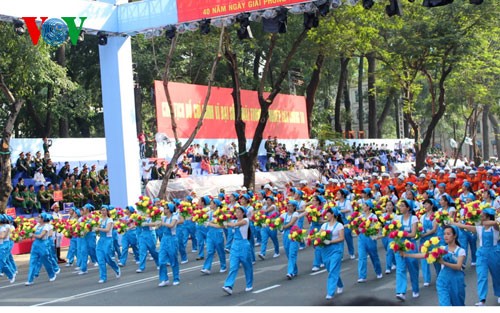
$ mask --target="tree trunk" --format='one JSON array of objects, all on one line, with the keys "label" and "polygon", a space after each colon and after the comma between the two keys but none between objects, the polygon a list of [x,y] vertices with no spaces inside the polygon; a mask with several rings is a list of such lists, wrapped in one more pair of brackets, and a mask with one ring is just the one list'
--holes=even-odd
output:
[{"label": "tree trunk", "polygon": [[165,72],[164,71],[163,82],[164,88],[171,116],[172,124],[172,130],[174,134],[175,142],[175,147],[174,154],[167,166],[165,177],[163,178],[158,197],[161,199],[166,199],[166,193],[170,177],[173,171],[174,166],[177,162],[178,158],[184,153],[191,144],[201,127],[203,122],[211,92],[217,66],[219,63],[221,56],[222,45],[225,32],[225,28],[222,27],[220,35],[218,49],[212,65],[211,71],[208,78],[207,94],[206,94],[202,108],[201,114],[198,120],[197,125],[184,145],[182,145],[178,138],[176,121],[175,120],[175,113],[168,86],[170,66],[172,60],[176,45],[178,34],[172,40],[171,47],[166,59]]},{"label": "tree trunk", "polygon": [[346,76],[346,81],[344,85],[344,104],[346,112],[345,117],[346,117],[345,126],[345,131],[348,132],[352,130],[352,125],[351,108],[351,104],[349,88],[349,75],[348,70]]},{"label": "tree trunk", "polygon": [[491,111],[490,110],[489,119],[490,121],[494,130],[495,139],[496,145],[495,143],[496,149],[496,155],[500,155],[500,126],[497,120]]},{"label": "tree trunk", "polygon": [[59,120],[59,137],[62,138],[68,138],[69,136],[69,126],[68,121],[66,118],[62,117]]},{"label": "tree trunk", "polygon": [[489,160],[489,129],[488,118],[490,109],[490,105],[484,105],[482,115],[482,122],[483,142],[483,159],[485,160]]},{"label": "tree trunk", "polygon": [[368,114],[369,114],[368,129],[369,134],[368,135],[369,138],[377,138],[377,122],[376,115],[377,117],[376,106],[376,93],[375,86],[376,76],[375,78],[376,62],[375,53],[370,51],[366,56],[368,63]]},{"label": "tree trunk", "polygon": [[[465,122],[466,122],[464,131],[464,135],[458,147],[455,151],[455,155],[454,156],[455,160],[453,166],[457,166],[456,165],[459,155],[461,152],[467,136],[467,131],[469,128],[469,124],[472,117],[473,116],[476,109],[476,107],[475,106],[468,117],[467,115]],[[454,140],[456,140],[455,135],[456,132],[454,132]]]},{"label": "tree trunk", "polygon": [[[143,128],[142,121],[143,123],[142,114],[142,104],[141,89],[138,81],[135,82],[136,86],[134,88],[134,100],[135,106],[136,126],[137,134],[139,134],[143,132]],[[156,102],[153,98],[153,105],[155,106]]]},{"label": "tree trunk", "polygon": [[262,50],[258,49],[259,50],[256,50],[254,59],[253,64],[253,78],[255,83],[254,87],[254,91],[258,89],[259,81],[259,79],[260,61],[262,57]]},{"label": "tree trunk", "polygon": [[359,57],[358,74],[358,115],[359,131],[364,131],[364,114],[363,107],[364,102],[363,93],[363,76],[364,68],[363,70],[364,64],[364,56]]},{"label": "tree trunk", "polygon": [[324,54],[319,53],[316,60],[314,69],[312,73],[310,81],[306,89],[306,109],[308,125],[308,133],[311,138],[312,126],[312,114],[314,106],[315,97],[320,81],[320,75],[321,71],[324,61]]},{"label": "tree trunk", "polygon": [[10,151],[10,141],[16,122],[17,117],[23,104],[23,101],[15,98],[5,83],[3,75],[0,72],[0,88],[8,102],[9,111],[9,116],[5,122],[0,145],[0,167],[1,171],[0,180],[0,212],[4,214],[12,189],[12,185]]},{"label": "tree trunk", "polygon": [[342,134],[341,115],[341,100],[343,96],[344,86],[346,82],[349,58],[341,57],[340,62],[340,73],[335,104],[335,131]]},{"label": "tree trunk", "polygon": [[382,128],[384,124],[386,118],[389,114],[391,105],[394,98],[395,90],[396,89],[391,88],[391,89],[388,96],[387,96],[383,110],[377,122],[377,138],[382,138]]}]

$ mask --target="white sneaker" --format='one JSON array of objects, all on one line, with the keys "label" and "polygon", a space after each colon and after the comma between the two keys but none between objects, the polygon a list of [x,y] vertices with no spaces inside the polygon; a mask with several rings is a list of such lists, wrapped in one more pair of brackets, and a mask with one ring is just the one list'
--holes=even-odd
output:
[{"label": "white sneaker", "polygon": [[304,250],[306,248],[302,247],[299,247],[299,250]]},{"label": "white sneaker", "polygon": [[480,301],[476,303],[475,302],[475,306],[485,306],[485,302],[481,301]]},{"label": "white sneaker", "polygon": [[120,278],[121,276],[121,271],[119,268],[118,271],[116,274],[116,278]]},{"label": "white sneaker", "polygon": [[135,261],[135,264],[138,264],[136,265],[140,264],[140,261]]},{"label": "white sneaker", "polygon": [[153,257],[149,257],[148,259],[149,261],[153,261],[155,259]]},{"label": "white sneaker", "polygon": [[120,263],[118,263],[118,266],[123,267],[124,267],[124,264]]},{"label": "white sneaker", "polygon": [[324,268],[326,266],[324,264],[320,264],[320,268]]},{"label": "white sneaker", "polygon": [[[156,269],[159,270],[160,268],[161,267],[157,266]],[[169,265],[168,263],[167,265]]]},{"label": "white sneaker", "polygon": [[476,266],[476,262],[472,262],[471,265],[472,267]]},{"label": "white sneaker", "polygon": [[55,277],[50,278],[49,281],[50,282],[52,282],[56,280],[56,275],[53,276]]},{"label": "white sneaker", "polygon": [[209,275],[211,272],[211,271],[207,269],[203,269],[202,268],[201,273]]},{"label": "white sneaker", "polygon": [[387,269],[385,272],[385,274],[390,274],[391,272],[391,270]]},{"label": "white sneaker", "polygon": [[368,280],[361,278],[356,281],[359,283],[364,283]]},{"label": "white sneaker", "polygon": [[162,287],[166,286],[170,284],[171,283],[167,280],[168,281],[163,281],[158,284],[158,287]]},{"label": "white sneaker", "polygon": [[379,279],[383,278],[383,276],[384,275],[380,274],[376,276],[378,280]]},{"label": "white sneaker", "polygon": [[74,270],[78,272],[79,271],[82,269],[79,267],[75,267],[75,269]]},{"label": "white sneaker", "polygon": [[229,253],[231,251],[227,248],[224,249],[225,253]]},{"label": "white sneaker", "polygon": [[391,270],[396,270],[397,266],[396,268],[396,265],[392,265],[391,268]]},{"label": "white sneaker", "polygon": [[232,295],[232,289],[229,287],[223,286],[222,288],[228,295]]},{"label": "white sneaker", "polygon": [[278,254],[274,254],[273,257],[274,258],[278,258],[280,256],[279,252]]},{"label": "white sneaker", "polygon": [[258,256],[261,260],[265,260],[265,256],[259,253]]},{"label": "white sneaker", "polygon": [[315,266],[315,267],[312,268],[312,272],[316,272],[320,270],[320,268]]},{"label": "white sneaker", "polygon": [[253,290],[253,287],[249,287],[244,289],[246,290],[244,291],[249,292]]},{"label": "white sneaker", "polygon": [[497,302],[499,305],[500,303],[500,297],[498,297]]},{"label": "white sneaker", "polygon": [[328,295],[324,298],[327,300],[331,300],[333,297],[330,295]]},{"label": "white sneaker", "polygon": [[180,282],[178,281],[174,281],[173,284],[173,286],[176,286],[180,284]]},{"label": "white sneaker", "polygon": [[98,267],[100,265],[97,263],[98,262],[94,263],[94,267]]},{"label": "white sneaker", "polygon": [[33,285],[33,282],[27,282],[26,281],[25,286],[28,286]]},{"label": "white sneaker", "polygon": [[397,298],[402,301],[405,301],[406,298],[404,294],[397,294],[396,297]]},{"label": "white sneaker", "polygon": [[418,298],[419,297],[419,293],[417,292],[413,292],[412,295],[413,298]]},{"label": "white sneaker", "polygon": [[12,279],[9,280],[9,281],[11,284],[15,282],[16,278],[16,275],[13,275]]},{"label": "white sneaker", "polygon": [[350,259],[352,260],[356,258],[355,255],[350,255]]},{"label": "white sneaker", "polygon": [[184,260],[186,261],[181,261],[180,264],[184,264],[188,263],[188,260]]},{"label": "white sneaker", "polygon": [[220,269],[220,271],[218,272],[223,273],[227,271],[227,269],[226,269]]},{"label": "white sneaker", "polygon": [[422,285],[425,287],[427,287],[431,284],[427,282],[426,282]]},{"label": "white sneaker", "polygon": [[0,277],[3,277],[4,275],[4,273],[0,273]]},{"label": "white sneaker", "polygon": [[337,290],[337,294],[342,294],[343,292],[343,288],[338,287]]},{"label": "white sneaker", "polygon": [[71,267],[72,265],[72,263],[67,263],[66,262],[65,267]]},{"label": "white sneaker", "polygon": [[88,273],[87,271],[80,271],[76,274],[80,275],[84,275]]},{"label": "white sneaker", "polygon": [[99,284],[101,284],[105,282],[105,281],[101,279],[101,280],[98,281]]},{"label": "white sneaker", "polygon": [[137,273],[141,273],[144,272],[140,269],[137,269],[136,272]]},{"label": "white sneaker", "polygon": [[257,242],[253,245],[256,246],[260,246],[261,244]]},{"label": "white sneaker", "polygon": [[60,268],[55,272],[56,275],[60,274],[61,271]]},{"label": "white sneaker", "polygon": [[294,276],[288,273],[287,275],[286,273],[286,277],[289,279],[287,280],[291,280],[293,277]]}]

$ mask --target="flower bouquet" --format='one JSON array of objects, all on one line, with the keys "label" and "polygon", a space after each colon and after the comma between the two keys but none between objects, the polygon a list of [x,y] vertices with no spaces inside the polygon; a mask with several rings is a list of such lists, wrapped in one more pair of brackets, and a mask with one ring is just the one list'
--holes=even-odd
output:
[{"label": "flower bouquet", "polygon": [[133,222],[137,227],[141,227],[144,222],[145,222],[145,218],[141,215],[136,213],[132,214],[131,213],[129,220]]},{"label": "flower bouquet", "polygon": [[401,222],[399,220],[395,220],[393,219],[388,222],[384,223],[384,226],[382,230],[382,235],[387,237],[392,232],[401,228],[402,226]]},{"label": "flower bouquet", "polygon": [[267,217],[265,221],[270,230],[277,230],[281,231],[283,226],[284,221],[282,217],[276,212],[275,212],[268,217]]},{"label": "flower bouquet", "polygon": [[61,232],[66,238],[70,239],[74,237],[78,237],[79,236],[74,236],[74,233],[75,225],[79,222],[75,219],[70,219],[66,221],[66,222],[64,230]]},{"label": "flower bouquet", "polygon": [[109,215],[113,220],[114,221],[118,220],[122,218],[123,218],[124,214],[123,209],[119,207],[118,207],[109,211]]},{"label": "flower bouquet", "polygon": [[395,252],[405,252],[416,249],[415,248],[415,244],[406,238],[409,236],[409,233],[405,231],[394,231],[389,234],[389,238],[395,240],[391,242],[389,246]]},{"label": "flower bouquet", "polygon": [[153,204],[150,198],[146,196],[140,196],[139,199],[139,201],[135,204],[138,211],[145,213],[147,212],[147,210],[153,207]]},{"label": "flower bouquet", "polygon": [[204,223],[208,221],[208,208],[201,208],[199,209],[195,209],[193,212],[193,216],[192,221],[198,224],[199,225],[204,225]]},{"label": "flower bouquet", "polygon": [[326,190],[325,192],[325,196],[324,196],[327,201],[335,200],[336,196],[336,192],[335,194],[334,192],[330,190]]},{"label": "flower bouquet", "polygon": [[299,228],[297,225],[292,226],[292,227],[288,236],[289,239],[295,242],[304,242],[306,238],[307,234],[307,231],[304,229]]},{"label": "flower bouquet", "polygon": [[468,225],[476,225],[480,224],[481,219],[480,217],[482,210],[480,207],[480,202],[477,200],[463,205],[463,217],[461,213],[460,217],[458,217]]},{"label": "flower bouquet", "polygon": [[439,246],[440,241],[439,237],[433,237],[426,241],[425,241],[421,248],[421,252],[425,254],[425,258],[428,264],[431,264],[437,262],[443,255],[447,254],[447,251],[441,246]]},{"label": "flower bouquet", "polygon": [[422,207],[422,208],[419,209],[415,211],[415,214],[418,219],[418,220],[422,219],[420,218],[426,214],[426,209]]},{"label": "flower bouquet", "polygon": [[449,224],[451,221],[451,217],[449,216],[449,212],[446,210],[442,210],[434,213],[434,218],[438,224],[442,227]]},{"label": "flower bouquet", "polygon": [[377,236],[382,228],[382,224],[378,220],[376,217],[371,217],[367,218],[362,216],[359,212],[355,212],[351,215],[351,219],[349,223],[348,227],[358,235],[362,234],[366,236],[370,236],[373,240]]},{"label": "flower bouquet", "polygon": [[13,242],[17,243],[23,240],[23,235],[25,235],[20,233],[23,232],[18,229],[19,228],[15,228],[10,234],[10,238]]},{"label": "flower bouquet", "polygon": [[253,204],[253,208],[254,206],[255,211],[258,211],[262,209],[263,205],[261,201],[254,201],[252,202]]},{"label": "flower bouquet", "polygon": [[307,245],[309,246],[313,245],[315,247],[324,247],[325,245],[324,241],[329,240],[331,240],[331,231],[329,230],[323,230],[315,228],[309,232],[307,239]]},{"label": "flower bouquet", "polygon": [[156,206],[154,206],[152,207],[147,209],[146,212],[147,216],[150,218],[153,223],[161,220],[162,212],[160,208]]},{"label": "flower bouquet", "polygon": [[219,226],[223,226],[224,222],[228,222],[231,218],[231,214],[228,210],[227,212],[227,208],[219,208],[215,210],[212,217],[212,222],[219,225]]},{"label": "flower bouquet", "polygon": [[261,227],[266,224],[266,218],[267,218],[264,212],[265,211],[255,211],[252,217],[252,220],[255,226],[257,227]]},{"label": "flower bouquet", "polygon": [[315,206],[311,205],[312,206],[308,206],[305,210],[307,213],[307,219],[309,223],[317,223],[320,221],[321,215],[321,209]]},{"label": "flower bouquet", "polygon": [[194,206],[193,204],[187,201],[181,201],[180,205],[177,208],[178,211],[181,216],[185,219],[189,218],[192,215]]},{"label": "flower bouquet", "polygon": [[424,232],[423,224],[420,222],[417,223],[417,228],[416,232],[415,239],[416,240],[420,239],[421,236]]},{"label": "flower bouquet", "polygon": [[16,217],[15,221],[17,225],[18,234],[21,236],[21,240],[23,239],[27,239],[31,238],[33,233],[35,232],[37,223],[36,223],[35,219],[31,218]]},{"label": "flower bouquet", "polygon": [[123,234],[128,230],[128,226],[127,223],[126,223],[121,220],[119,220],[114,224],[114,228],[119,234]]}]

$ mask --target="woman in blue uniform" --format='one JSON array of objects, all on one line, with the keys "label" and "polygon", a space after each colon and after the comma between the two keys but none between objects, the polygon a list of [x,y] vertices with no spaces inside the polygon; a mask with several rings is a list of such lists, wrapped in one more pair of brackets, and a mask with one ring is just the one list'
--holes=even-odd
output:
[{"label": "woman in blue uniform", "polygon": [[[465,306],[465,300],[466,291],[465,286],[465,276],[464,272],[465,266],[465,250],[459,246],[458,238],[459,234],[459,229],[455,226],[448,225],[444,227],[444,240],[446,244],[445,249],[449,252],[442,257],[434,264],[438,264],[442,267],[437,277],[436,286],[439,304],[441,306]],[[425,258],[425,254],[419,253],[411,254],[401,253],[402,257],[415,258]]]},{"label": "woman in blue uniform", "polygon": [[153,259],[157,267],[159,266],[158,257],[158,253],[156,249],[156,238],[154,232],[154,227],[157,225],[156,222],[152,222],[151,217],[146,217],[145,220],[140,228],[140,231],[138,235],[139,257],[139,267],[136,271],[136,273],[142,273],[146,268],[146,262],[148,251]]},{"label": "woman in blue uniform", "polygon": [[[67,260],[66,267],[70,267],[73,265],[76,255],[77,257],[77,251],[78,239],[79,238],[71,236],[70,242],[67,254]],[[81,215],[80,210],[74,207],[70,208],[69,213],[70,215],[69,220],[78,220],[78,219]]]},{"label": "woman in blue uniform", "polygon": [[174,213],[176,209],[175,205],[172,203],[168,203],[165,209],[160,223],[164,228],[162,238],[160,245],[159,260],[159,278],[160,282],[158,286],[163,287],[169,285],[169,281],[167,269],[167,263],[172,267],[173,279],[173,286],[178,285],[180,282],[178,255],[178,240],[176,236],[176,227],[178,223],[178,216]]},{"label": "woman in blue uniform", "polygon": [[8,241],[10,234],[10,227],[7,216],[4,214],[0,214],[0,272],[6,274],[11,284],[15,282],[16,275],[12,268],[8,264],[9,257],[10,253],[10,245]]},{"label": "woman in blue uniform", "polygon": [[[409,259],[403,258],[400,254],[396,254],[396,296],[400,301],[405,301],[407,288],[407,274],[409,271],[413,294],[413,298],[419,297],[419,280],[418,269],[419,267],[418,260],[414,259]],[[401,200],[398,207],[401,215],[400,215],[395,218],[400,220],[402,226],[399,230],[408,232],[408,236],[407,239],[415,245],[415,249],[408,252],[417,253],[418,251],[417,243],[415,239],[416,233],[417,232],[418,218],[413,213],[413,205],[412,201],[406,200]]]},{"label": "woman in blue uniform", "polygon": [[[477,239],[477,235],[467,230],[461,229],[459,237],[460,245],[466,252],[465,262],[463,263],[467,264],[469,254],[468,252],[470,247],[471,262],[471,266],[476,266]],[[463,191],[460,195],[460,201],[465,204],[469,203],[476,200],[476,197],[469,182],[465,181],[462,185]],[[465,210],[464,208],[459,209],[460,216],[464,216]],[[462,225],[466,222],[462,221]]]},{"label": "woman in blue uniform", "polygon": [[234,228],[234,234],[233,241],[230,252],[230,265],[229,272],[223,287],[222,288],[227,294],[232,295],[234,286],[240,265],[240,263],[243,267],[245,275],[246,285],[245,291],[249,292],[253,290],[253,268],[250,255],[253,249],[250,245],[248,238],[250,230],[249,229],[249,220],[246,216],[246,211],[244,207],[236,207],[235,212],[237,220],[233,222],[227,222],[226,227]]},{"label": "woman in blue uniform", "polygon": [[[274,249],[274,253],[273,258],[276,258],[280,256],[278,234],[278,229],[271,230],[266,226],[262,226],[260,229],[261,237],[261,241],[260,252],[257,256],[262,260],[264,260],[266,255],[267,249],[268,239],[270,238],[273,243]],[[268,217],[275,213],[278,213],[278,210],[275,204],[275,198],[272,196],[267,196],[266,199],[266,203],[262,206],[262,211],[264,211],[266,216]]]},{"label": "woman in blue uniform", "polygon": [[[432,198],[424,200],[423,205],[426,213],[422,215],[420,219],[423,228],[423,232],[421,235],[420,243],[420,247],[428,240],[436,235],[437,230],[438,226],[437,222],[433,219],[433,215],[436,210],[437,212],[436,201]],[[429,286],[431,281],[431,275],[430,264],[428,264],[426,260],[421,260],[422,271],[422,275],[424,280],[424,287]],[[438,263],[434,263],[434,267],[436,272],[436,277],[437,277],[442,266]]]},{"label": "woman in blue uniform", "polygon": [[113,254],[113,236],[112,232],[114,223],[112,218],[109,215],[110,207],[104,204],[101,208],[101,216],[99,226],[94,230],[99,232],[99,239],[97,243],[97,256],[99,268],[99,279],[98,283],[105,283],[107,280],[107,270],[106,265],[108,264],[113,270],[116,274],[116,278],[120,278],[121,274],[120,269],[114,259],[110,258]]},{"label": "woman in blue uniform", "polygon": [[294,200],[290,200],[287,205],[287,211],[280,216],[283,220],[283,244],[285,251],[285,253],[288,259],[288,264],[286,277],[290,280],[294,278],[298,274],[297,259],[299,246],[298,242],[289,239],[290,230],[297,222],[300,216],[296,211],[299,206],[299,202]]},{"label": "woman in blue uniform", "polygon": [[[314,255],[312,267],[311,271],[316,272],[320,270],[321,265],[325,264],[324,263],[322,257],[321,247],[314,247]],[[317,209],[320,213],[322,217],[323,215],[323,206],[325,205],[326,201],[326,200],[323,196],[319,195],[314,195],[312,201],[312,205],[317,208]],[[322,225],[321,223],[325,221],[321,219],[321,220],[311,222],[310,225],[309,231],[313,230],[314,229],[319,229]]]},{"label": "woman in blue uniform", "polygon": [[500,304],[500,249],[498,248],[499,234],[499,225],[495,221],[495,210],[491,208],[485,208],[481,214],[481,221],[483,225],[476,226],[453,223],[451,224],[463,229],[465,229],[477,234],[479,242],[479,247],[477,251],[477,262],[476,266],[477,280],[477,290],[479,301],[474,305],[479,306],[484,306],[485,304],[488,292],[488,271],[491,275],[495,297],[498,297],[498,301]]},{"label": "woman in blue uniform", "polygon": [[[390,247],[390,243],[394,240],[388,237],[390,236],[385,236],[381,239],[383,245],[386,252],[385,255],[386,267],[385,274],[390,274],[392,270],[396,270],[396,260],[394,252]],[[395,211],[395,206],[393,201],[389,199],[386,203],[385,208],[385,214],[396,214]]]},{"label": "woman in blue uniform", "polygon": [[[358,283],[363,283],[367,281],[367,260],[369,255],[373,265],[376,275],[377,279],[381,279],[383,277],[382,272],[380,261],[377,248],[377,241],[362,233],[358,234],[358,252],[359,256],[358,261]],[[362,209],[361,216],[367,219],[377,219],[377,216],[373,212],[375,206],[372,200],[366,199],[362,205]]]},{"label": "woman in blue uniform", "polygon": [[208,213],[208,222],[206,222],[207,230],[207,256],[202,268],[201,271],[204,274],[210,274],[214,255],[217,251],[220,263],[220,272],[222,273],[227,271],[224,244],[224,234],[221,226],[213,221],[215,217],[214,215],[214,211],[222,209],[222,203],[217,199],[211,200],[209,205],[210,209]]},{"label": "woman in blue uniform", "polygon": [[[194,222],[192,221],[192,217],[190,216],[186,218],[184,222],[183,233],[184,246],[187,247],[188,241],[190,238],[191,240],[191,248],[193,253],[197,252],[198,250],[197,249],[198,245],[196,237],[196,226]],[[192,203],[194,199],[190,196],[186,196],[184,200],[190,203]]]},{"label": "woman in blue uniform", "polygon": [[[204,258],[204,252],[205,244],[207,240],[207,234],[208,230],[206,226],[196,223],[196,238],[198,246],[197,248],[198,252],[198,256],[195,260],[203,260]],[[206,195],[200,198],[198,206],[200,208],[204,208],[209,206],[211,201],[210,197]]]},{"label": "woman in blue uniform", "polygon": [[129,252],[129,248],[132,248],[133,253],[136,264],[139,264],[139,257],[138,240],[137,236],[136,226],[134,221],[130,219],[130,215],[135,213],[135,208],[132,206],[127,206],[124,210],[124,215],[123,222],[127,224],[127,231],[123,234],[122,239],[122,250],[118,265],[124,267],[127,261]]},{"label": "woman in blue uniform", "polygon": [[32,246],[30,254],[30,258],[28,274],[27,281],[24,285],[28,286],[32,285],[35,277],[35,272],[42,264],[47,272],[50,282],[56,281],[56,275],[52,267],[49,262],[49,253],[47,247],[47,242],[49,234],[49,229],[47,225],[50,221],[50,215],[46,213],[42,213],[38,218],[38,223],[32,236],[33,240]]},{"label": "woman in blue uniform", "polygon": [[332,299],[335,294],[335,290],[340,295],[343,291],[343,283],[340,276],[342,259],[344,251],[344,227],[342,223],[341,213],[338,207],[334,208],[335,209],[329,208],[326,212],[326,220],[328,221],[321,226],[321,230],[327,230],[331,231],[331,239],[324,242],[325,246],[321,250],[322,258],[328,272],[326,294],[326,299],[328,300]]},{"label": "woman in blue uniform", "polygon": [[340,209],[342,216],[342,220],[345,227],[344,234],[345,239],[350,259],[355,259],[355,254],[352,234],[352,230],[347,227],[348,223],[348,219],[351,215],[353,213],[353,209],[351,201],[347,198],[350,192],[346,189],[340,189],[336,194],[336,200],[337,205]]}]

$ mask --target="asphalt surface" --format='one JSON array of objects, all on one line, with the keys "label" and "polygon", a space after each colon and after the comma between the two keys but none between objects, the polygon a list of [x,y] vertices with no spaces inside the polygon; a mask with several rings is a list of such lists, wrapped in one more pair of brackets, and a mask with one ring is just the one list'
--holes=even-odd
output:
[{"label": "asphalt surface", "polygon": [[[272,243],[269,241],[267,257],[264,261],[257,259],[254,269],[254,283],[252,292],[245,292],[244,269],[240,269],[231,297],[221,290],[228,273],[219,273],[219,258],[215,255],[211,275],[201,274],[202,261],[195,261],[197,255],[188,247],[189,263],[181,265],[180,284],[175,286],[158,287],[158,272],[153,261],[148,261],[145,273],[135,273],[136,267],[131,254],[126,266],[122,268],[122,275],[120,279],[115,278],[114,272],[108,266],[108,282],[98,285],[99,276],[98,269],[90,264],[88,274],[80,276],[76,274],[73,267],[66,267],[62,264],[60,273],[55,282],[49,282],[47,274],[43,268],[32,286],[25,286],[30,255],[19,255],[13,256],[20,270],[15,283],[10,284],[5,276],[0,278],[0,305],[5,306],[323,306],[372,305],[437,306],[438,302],[435,287],[435,274],[432,269],[432,281],[430,287],[423,287],[423,280],[420,276],[420,298],[412,298],[409,276],[407,298],[405,302],[401,302],[395,298],[395,272],[386,275],[381,279],[376,278],[371,261],[368,259],[368,275],[366,283],[357,283],[357,260],[350,260],[346,252],[342,266],[341,277],[344,283],[344,293],[335,295],[331,301],[325,300],[327,271],[323,269],[315,273],[311,272],[313,256],[313,248],[309,247],[299,252],[298,261],[299,275],[292,280],[286,278],[287,259],[281,246],[281,257],[272,258]],[[475,269],[468,264],[466,271],[466,305],[472,306],[477,302]],[[493,294],[490,278],[486,306],[498,306],[497,299]],[[379,240],[378,248],[383,270],[385,267],[385,252]],[[172,282],[171,268],[169,267],[169,277]],[[66,255],[67,250],[63,249],[62,256]],[[260,247],[256,247],[255,252],[259,251]],[[370,300],[382,301],[376,303]]]}]

